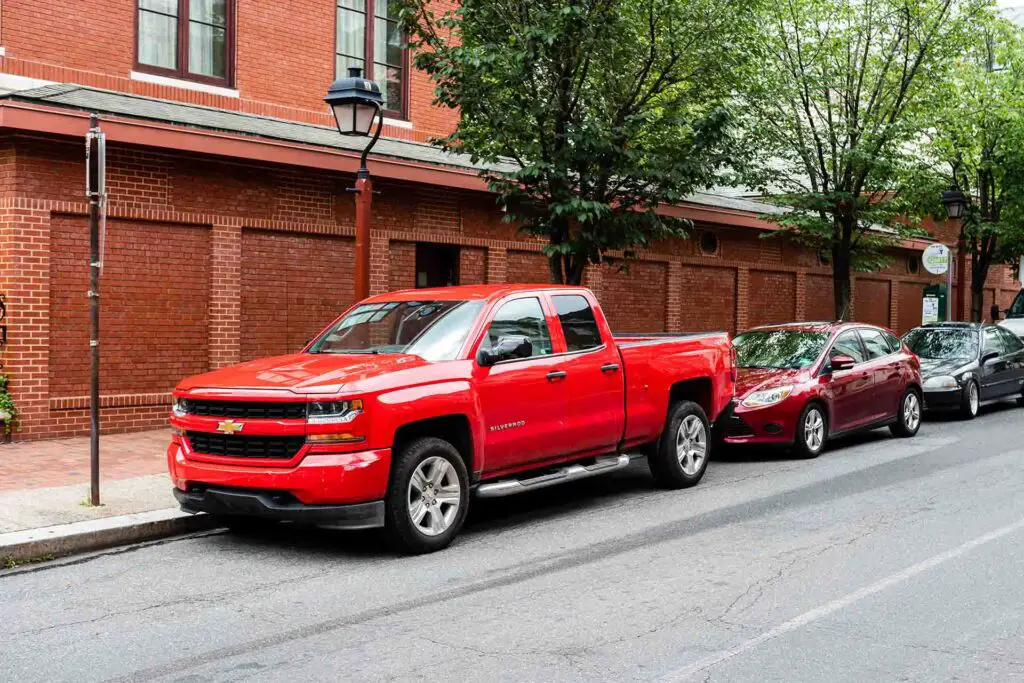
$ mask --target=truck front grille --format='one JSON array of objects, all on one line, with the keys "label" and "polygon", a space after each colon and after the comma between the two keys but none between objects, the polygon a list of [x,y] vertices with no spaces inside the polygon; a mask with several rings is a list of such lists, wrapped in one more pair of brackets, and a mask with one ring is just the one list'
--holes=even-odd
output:
[{"label": "truck front grille", "polygon": [[273,402],[188,399],[185,401],[187,413],[200,416],[257,419],[301,419],[306,417],[306,404],[302,402]]},{"label": "truck front grille", "polygon": [[289,459],[295,456],[305,443],[305,437],[301,436],[224,435],[205,432],[188,431],[186,435],[193,451],[198,453],[219,456],[246,458]]}]

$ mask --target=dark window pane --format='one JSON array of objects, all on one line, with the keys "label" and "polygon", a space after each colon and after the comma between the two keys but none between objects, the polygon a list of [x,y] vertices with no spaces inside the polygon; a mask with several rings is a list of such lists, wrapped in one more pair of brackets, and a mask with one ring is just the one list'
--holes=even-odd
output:
[{"label": "dark window pane", "polygon": [[564,335],[566,339],[567,351],[580,351],[601,346],[602,342],[598,326],[591,308],[584,296],[572,295],[553,296],[554,303]]},{"label": "dark window pane", "polygon": [[830,358],[840,355],[846,355],[851,357],[858,363],[863,362],[865,359],[858,336],[855,331],[849,331],[843,333],[837,338],[829,355]]},{"label": "dark window pane", "polygon": [[890,354],[890,350],[888,344],[881,332],[874,330],[861,330],[860,333],[865,346],[867,350],[869,359],[879,358]]},{"label": "dark window pane", "polygon": [[[347,74],[347,67],[352,66],[364,67],[363,57],[366,49],[365,38],[365,14],[340,7],[337,10],[337,39],[336,52],[339,58],[336,63],[337,70],[336,74],[340,77]],[[344,61],[339,57],[346,57]]]},{"label": "dark window pane", "polygon": [[374,67],[374,78],[381,90],[384,100],[384,104],[383,108],[386,110],[397,111],[401,110],[402,102],[402,69],[395,68],[382,64],[377,63]]},{"label": "dark window pane", "polygon": [[375,62],[385,63],[394,66],[401,66],[405,44],[404,35],[398,24],[380,19],[376,19],[374,29],[374,58]]},{"label": "dark window pane", "polygon": [[902,345],[899,339],[893,335],[887,333],[885,336],[889,346],[891,352],[895,353],[901,350]]},{"label": "dark window pane", "polygon": [[226,33],[225,29],[195,22],[190,22],[189,49],[189,71],[194,74],[222,78],[226,78],[227,74],[226,63]]},{"label": "dark window pane", "polygon": [[365,75],[365,68],[363,60],[343,55],[336,55],[336,74],[339,76],[347,75],[347,69],[354,66],[360,68]]},{"label": "dark window pane", "polygon": [[189,0],[189,16],[190,20],[211,24],[224,28],[227,22],[226,4],[226,0]]},{"label": "dark window pane", "polygon": [[400,3],[396,0],[376,0],[375,5],[375,16],[386,18],[394,21],[398,19],[399,12],[401,8]]},{"label": "dark window pane", "polygon": [[365,13],[366,5],[366,0],[338,0],[337,5],[339,7],[347,8],[359,11]]},{"label": "dark window pane", "polygon": [[984,352],[995,351],[1001,355],[1005,352],[1002,339],[994,328],[985,328],[983,336],[983,346]]},{"label": "dark window pane", "polygon": [[162,15],[140,9],[139,18],[138,45],[139,63],[169,69],[177,69],[177,18]]},{"label": "dark window pane", "polygon": [[178,16],[178,10],[179,0],[139,0],[139,9],[148,10],[173,16]]},{"label": "dark window pane", "polygon": [[995,328],[1002,338],[1003,346],[1006,350],[1007,353],[1015,353],[1024,349],[1024,343],[1013,333],[1001,327]]},{"label": "dark window pane", "polygon": [[533,346],[533,356],[547,355],[552,352],[551,338],[546,320],[538,299],[532,298],[524,298],[505,303],[495,316],[488,330],[488,334],[483,343],[491,347],[495,346],[502,336],[521,335],[529,338]]}]

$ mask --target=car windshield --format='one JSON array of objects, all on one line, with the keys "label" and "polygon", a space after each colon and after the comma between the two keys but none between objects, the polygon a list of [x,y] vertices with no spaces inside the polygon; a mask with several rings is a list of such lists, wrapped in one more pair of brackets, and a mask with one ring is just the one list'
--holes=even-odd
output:
[{"label": "car windshield", "polygon": [[945,360],[960,359],[969,359],[975,357],[978,352],[978,340],[977,335],[973,330],[953,329],[935,329],[919,328],[909,332],[904,338],[907,347],[921,358]]},{"label": "car windshield", "polygon": [[366,304],[358,306],[319,337],[309,349],[310,354],[413,354],[430,361],[452,360],[456,357],[470,330],[473,321],[484,303],[480,301],[402,301]]},{"label": "car windshield", "polygon": [[762,368],[803,369],[813,364],[821,354],[829,336],[821,332],[777,330],[775,331],[756,331],[739,335],[733,342],[737,352],[738,365],[742,368]]},{"label": "car windshield", "polygon": [[1006,318],[1024,318],[1024,290],[1020,290],[1016,296],[1010,307],[1006,313]]}]

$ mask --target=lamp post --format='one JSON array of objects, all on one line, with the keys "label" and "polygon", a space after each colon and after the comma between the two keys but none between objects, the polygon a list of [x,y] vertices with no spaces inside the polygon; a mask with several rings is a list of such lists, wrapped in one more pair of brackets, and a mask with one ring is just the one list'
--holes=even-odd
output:
[{"label": "lamp post", "polygon": [[[960,222],[957,244],[957,285],[958,289],[956,298],[957,318],[963,315],[966,280],[965,241],[963,230],[963,221],[969,201],[968,197],[954,184],[942,194],[942,202],[946,209],[948,219]],[[949,271],[947,290],[951,289],[952,281],[952,270]],[[953,319],[951,315],[948,319]]]},{"label": "lamp post", "polygon": [[361,154],[355,187],[351,191],[356,194],[355,203],[355,302],[364,299],[369,295],[370,229],[372,201],[372,181],[367,166],[367,155],[380,137],[382,125],[381,107],[383,100],[379,87],[374,81],[362,78],[362,70],[358,67],[349,67],[348,76],[337,80],[331,85],[325,98],[334,115],[339,132],[346,136],[369,136],[374,120],[378,119],[377,128]]}]

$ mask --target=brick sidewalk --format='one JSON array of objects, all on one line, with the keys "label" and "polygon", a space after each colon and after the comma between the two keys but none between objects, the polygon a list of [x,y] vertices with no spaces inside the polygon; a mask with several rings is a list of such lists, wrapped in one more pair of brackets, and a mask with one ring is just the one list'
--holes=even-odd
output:
[{"label": "brick sidewalk", "polygon": [[[46,488],[90,483],[89,437],[22,442],[0,445],[0,492]],[[100,440],[100,461],[101,483],[166,472],[166,450],[169,440],[168,429],[102,436]]]}]

